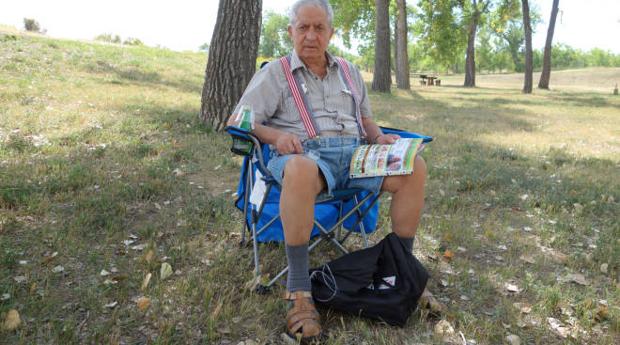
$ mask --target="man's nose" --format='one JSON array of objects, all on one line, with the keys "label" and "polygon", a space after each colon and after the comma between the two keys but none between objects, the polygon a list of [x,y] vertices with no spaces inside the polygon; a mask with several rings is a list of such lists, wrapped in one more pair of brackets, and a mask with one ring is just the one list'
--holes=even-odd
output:
[{"label": "man's nose", "polygon": [[306,35],[306,39],[311,40],[312,40],[316,39],[317,35],[317,34],[314,29],[309,29]]}]

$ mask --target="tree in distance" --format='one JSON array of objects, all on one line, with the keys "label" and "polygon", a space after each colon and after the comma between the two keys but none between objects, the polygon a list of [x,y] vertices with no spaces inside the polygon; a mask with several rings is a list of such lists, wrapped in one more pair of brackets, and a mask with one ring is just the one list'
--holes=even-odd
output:
[{"label": "tree in distance", "polygon": [[46,30],[42,30],[40,24],[35,19],[31,18],[25,18],[23,19],[24,25],[24,27],[26,31],[32,32],[45,34]]}]

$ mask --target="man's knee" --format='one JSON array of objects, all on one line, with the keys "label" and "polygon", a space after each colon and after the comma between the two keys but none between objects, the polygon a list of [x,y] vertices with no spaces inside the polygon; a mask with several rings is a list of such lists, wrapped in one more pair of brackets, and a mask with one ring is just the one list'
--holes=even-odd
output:
[{"label": "man's knee", "polygon": [[414,176],[417,175],[416,177],[423,180],[423,182],[426,178],[427,172],[427,167],[425,161],[422,157],[418,155],[415,159],[414,164]]},{"label": "man's knee", "polygon": [[323,185],[318,166],[316,162],[302,156],[294,155],[287,162],[284,169],[283,184],[297,189],[307,191],[309,187],[310,191],[318,194],[323,189]]}]

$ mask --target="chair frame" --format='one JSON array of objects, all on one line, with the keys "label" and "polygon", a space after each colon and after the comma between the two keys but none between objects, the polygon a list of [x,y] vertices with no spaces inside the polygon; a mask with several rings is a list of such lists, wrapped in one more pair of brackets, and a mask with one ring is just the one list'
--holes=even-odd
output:
[{"label": "chair frame", "polygon": [[[241,230],[241,245],[246,244],[246,231],[250,233],[250,239],[253,247],[254,277],[258,282],[261,275],[258,240],[258,236],[269,228],[280,217],[279,213],[271,218],[266,224],[258,228],[258,220],[266,203],[265,200],[273,187],[280,187],[266,166],[262,151],[263,145],[257,137],[248,131],[233,126],[229,126],[224,129],[235,139],[253,143],[250,155],[243,154],[247,160],[247,164],[245,180],[245,189],[243,197],[243,213],[244,221]],[[319,230],[319,235],[312,239],[308,249],[309,253],[323,241],[330,242],[343,254],[347,255],[348,251],[343,245],[353,231],[345,229],[347,233],[342,235],[343,223],[353,215],[357,214],[358,218],[351,229],[359,228],[363,239],[364,247],[368,247],[368,234],[362,221],[378,201],[382,193],[369,193],[361,198],[357,195],[364,189],[349,189],[342,191],[336,191],[334,197],[316,203],[337,203],[338,211],[338,221],[328,229],[315,219],[312,221]],[[257,210],[255,206],[251,208],[251,220],[248,225],[248,211],[251,191],[254,181],[253,171],[255,167],[260,171],[266,184],[265,196]],[[287,265],[266,284],[257,283],[256,292],[265,293],[289,270]],[[352,199],[355,205],[345,214],[343,208],[345,202]],[[230,149],[237,154],[242,153]]]}]

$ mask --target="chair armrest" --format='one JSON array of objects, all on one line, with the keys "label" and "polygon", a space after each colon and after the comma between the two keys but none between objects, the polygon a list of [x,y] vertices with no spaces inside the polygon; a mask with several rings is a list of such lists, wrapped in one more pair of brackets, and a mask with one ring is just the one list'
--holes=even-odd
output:
[{"label": "chair armrest", "polygon": [[380,128],[384,134],[395,134],[399,135],[404,138],[421,138],[423,139],[423,143],[428,143],[432,141],[433,141],[433,137],[413,132],[406,131],[404,130],[387,127],[380,126]]},{"label": "chair armrest", "polygon": [[[271,177],[271,173],[266,166],[262,148],[263,148],[263,145],[257,137],[249,131],[235,126],[228,126],[223,129],[234,138],[239,140],[248,142],[253,145],[251,153],[251,156],[256,158],[256,160],[258,163],[258,168],[265,177]],[[232,152],[239,154],[234,151]]]}]

